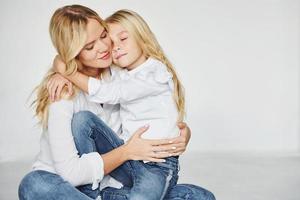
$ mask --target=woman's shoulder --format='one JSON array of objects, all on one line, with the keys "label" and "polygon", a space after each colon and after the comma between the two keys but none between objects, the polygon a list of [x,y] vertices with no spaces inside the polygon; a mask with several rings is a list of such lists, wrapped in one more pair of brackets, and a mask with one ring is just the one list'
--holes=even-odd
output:
[{"label": "woman's shoulder", "polygon": [[49,108],[49,113],[57,111],[66,111],[71,112],[73,109],[74,104],[74,100],[70,99],[60,99],[60,100],[53,102],[50,103]]}]

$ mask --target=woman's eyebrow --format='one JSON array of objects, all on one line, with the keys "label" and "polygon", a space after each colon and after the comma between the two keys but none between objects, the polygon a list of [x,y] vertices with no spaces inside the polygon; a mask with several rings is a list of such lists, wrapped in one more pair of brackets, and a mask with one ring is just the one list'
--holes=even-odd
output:
[{"label": "woman's eyebrow", "polygon": [[[90,42],[85,45],[84,47],[88,46],[94,43],[96,40],[94,40]],[[101,36],[105,31],[106,33],[106,29],[103,29],[100,35]]]}]

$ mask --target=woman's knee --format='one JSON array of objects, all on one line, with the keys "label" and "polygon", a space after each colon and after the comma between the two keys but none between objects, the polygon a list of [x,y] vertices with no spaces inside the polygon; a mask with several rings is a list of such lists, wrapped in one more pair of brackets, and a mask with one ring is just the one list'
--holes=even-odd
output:
[{"label": "woman's knee", "polygon": [[82,133],[86,132],[85,129],[91,129],[93,126],[94,118],[97,117],[96,115],[89,111],[82,111],[78,112],[73,115],[71,123],[72,133],[75,138],[78,137],[79,137],[83,134]]},{"label": "woman's knee", "polygon": [[33,199],[37,199],[41,197],[45,196],[50,189],[50,187],[45,184],[45,183],[42,176],[41,175],[42,172],[38,171],[33,171],[29,173],[21,180],[18,191],[19,198],[20,200]]},{"label": "woman's knee", "polygon": [[89,111],[80,111],[74,114],[73,115],[71,125],[72,125],[72,129],[77,130],[82,128],[83,127],[88,127],[92,128],[93,126],[100,125],[105,125],[105,124],[98,116],[93,113]]},{"label": "woman's knee", "polygon": [[215,197],[212,192],[208,191],[208,190],[201,187],[195,185],[187,184],[187,186],[189,186],[191,190],[191,194],[194,198],[191,199],[207,200],[216,200]]}]

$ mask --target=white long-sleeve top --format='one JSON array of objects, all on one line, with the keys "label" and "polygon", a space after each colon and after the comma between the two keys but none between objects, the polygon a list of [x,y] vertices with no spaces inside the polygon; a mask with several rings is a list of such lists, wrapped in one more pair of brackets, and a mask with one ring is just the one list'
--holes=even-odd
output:
[{"label": "white long-sleeve top", "polygon": [[[69,182],[74,186],[77,186],[87,184],[93,184],[93,189],[97,188],[104,175],[104,170],[103,161],[99,153],[95,152],[85,154],[79,157],[73,138],[71,130],[71,122],[73,114],[79,111],[86,110],[91,111],[107,123],[115,132],[120,133],[119,106],[104,105],[104,110],[99,104],[88,101],[86,94],[79,92],[75,98],[71,100],[62,100],[52,103],[49,107],[48,126],[48,130],[43,132],[40,141],[40,151],[33,165],[33,170],[43,170],[58,174],[65,180]],[[104,181],[104,185],[112,185],[116,187],[121,187],[111,179],[108,181]]]},{"label": "white long-sleeve top", "polygon": [[173,95],[174,85],[171,73],[169,73],[166,66],[161,62],[152,58],[148,58],[144,63],[134,69],[129,71],[125,69],[121,70],[115,67],[111,69],[112,76],[110,80],[100,80],[89,77],[88,87],[89,99],[94,102],[108,104],[120,104],[120,117],[122,125],[122,140],[123,138],[126,142],[134,132],[139,128],[149,123],[150,128],[142,136],[143,138],[152,139],[162,139],[175,137],[179,135],[179,130],[176,124],[178,115],[176,105],[173,99]]}]

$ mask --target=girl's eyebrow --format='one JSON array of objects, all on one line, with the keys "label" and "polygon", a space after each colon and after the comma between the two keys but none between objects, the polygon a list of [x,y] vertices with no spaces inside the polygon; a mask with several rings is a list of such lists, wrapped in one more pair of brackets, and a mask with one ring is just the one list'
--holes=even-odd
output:
[{"label": "girl's eyebrow", "polygon": [[116,35],[120,35],[124,33],[128,33],[128,31],[122,31],[120,32]]}]

